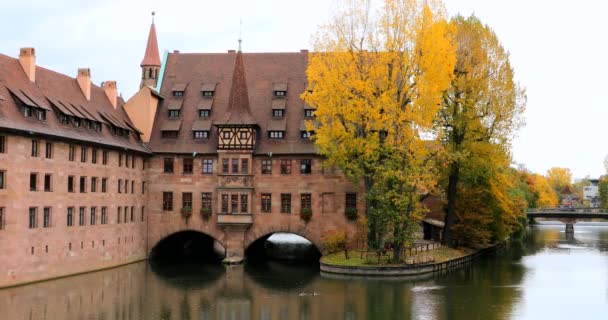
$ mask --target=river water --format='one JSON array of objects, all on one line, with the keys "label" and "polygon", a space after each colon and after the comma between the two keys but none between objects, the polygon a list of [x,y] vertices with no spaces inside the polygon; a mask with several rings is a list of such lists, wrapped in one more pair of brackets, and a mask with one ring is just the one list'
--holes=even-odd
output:
[{"label": "river water", "polygon": [[565,235],[563,225],[542,225],[531,228],[523,240],[515,242],[498,254],[482,258],[468,266],[440,275],[431,275],[415,279],[367,279],[321,275],[315,265],[288,264],[273,262],[261,262],[232,267],[194,264],[171,265],[143,262],[103,271],[24,286],[0,290],[0,319],[21,320],[56,320],[67,319],[114,320],[253,319],[536,319],[608,319],[608,226],[589,226],[577,224],[573,237]]}]

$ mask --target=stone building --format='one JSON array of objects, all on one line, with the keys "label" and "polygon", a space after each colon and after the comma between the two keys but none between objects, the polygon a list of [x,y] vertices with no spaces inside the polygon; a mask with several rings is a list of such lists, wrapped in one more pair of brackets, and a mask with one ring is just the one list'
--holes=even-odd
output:
[{"label": "stone building", "polygon": [[[36,66],[34,48],[22,48],[17,59],[0,54],[0,243],[3,247],[0,268],[0,287],[100,269],[146,259],[164,238],[183,231],[196,231],[210,236],[224,247],[228,261],[241,262],[251,244],[276,232],[290,232],[303,236],[320,248],[323,235],[331,231],[344,230],[353,235],[356,226],[344,217],[345,207],[354,207],[363,213],[363,205],[355,187],[338,171],[324,165],[303,123],[314,120],[314,109],[305,105],[300,96],[306,89],[307,51],[292,53],[244,53],[239,49],[221,53],[166,53],[161,61],[153,22],[142,62],[141,89],[125,103],[118,95],[116,81],[105,81],[99,86],[91,84],[90,69],[79,69],[75,78]],[[302,210],[313,214],[309,222],[299,217]]]}]

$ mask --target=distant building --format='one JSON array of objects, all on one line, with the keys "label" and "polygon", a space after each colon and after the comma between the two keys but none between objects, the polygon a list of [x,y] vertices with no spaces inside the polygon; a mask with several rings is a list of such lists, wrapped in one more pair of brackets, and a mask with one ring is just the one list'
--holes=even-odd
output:
[{"label": "distant building", "polygon": [[589,186],[585,186],[583,190],[583,196],[584,200],[589,201],[591,207],[599,207],[600,205],[599,194],[599,179],[589,179],[587,180],[591,183]]}]

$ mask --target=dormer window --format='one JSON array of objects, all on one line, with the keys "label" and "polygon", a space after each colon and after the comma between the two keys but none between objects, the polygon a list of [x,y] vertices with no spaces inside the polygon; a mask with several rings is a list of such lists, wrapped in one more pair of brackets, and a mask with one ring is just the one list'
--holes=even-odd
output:
[{"label": "dormer window", "polygon": [[75,127],[79,127],[81,126],[81,122],[79,118],[74,117],[73,119],[73,123]]},{"label": "dormer window", "polygon": [[161,136],[162,134],[162,138],[177,138],[178,136],[178,131],[162,131]]},{"label": "dormer window", "polygon": [[282,98],[286,96],[287,90],[287,83],[274,83],[273,88],[274,96],[280,98]]},{"label": "dormer window", "polygon": [[269,131],[268,134],[269,138],[272,139],[283,139],[284,137],[284,131]]},{"label": "dormer window", "polygon": [[184,95],[184,91],[173,91],[172,93],[174,97],[182,97]]},{"label": "dormer window", "polygon": [[199,110],[199,117],[204,118],[208,118],[210,115],[210,110]]},{"label": "dormer window", "polygon": [[169,110],[169,118],[174,119],[179,118],[180,114],[180,110]]},{"label": "dormer window", "polygon": [[311,135],[312,137],[312,132],[310,131],[301,131],[301,138],[304,139],[310,139]]},{"label": "dormer window", "polygon": [[285,97],[286,95],[286,91],[274,91],[275,98],[276,97]]},{"label": "dormer window", "polygon": [[280,109],[273,109],[273,117],[279,118],[284,117],[284,110]]},{"label": "dormer window", "polygon": [[196,139],[209,139],[209,131],[193,131],[193,138]]},{"label": "dormer window", "polygon": [[68,125],[69,123],[69,117],[66,115],[62,113],[60,115],[60,120],[63,125]]},{"label": "dormer window", "polygon": [[203,97],[204,97],[208,98],[213,97],[214,93],[213,91],[202,91],[202,93]]},{"label": "dormer window", "polygon": [[38,109],[36,113],[37,115],[38,120],[42,121],[46,121],[46,110],[40,109]]},{"label": "dormer window", "polygon": [[215,86],[216,88],[216,83],[204,83],[201,88],[201,92],[203,97],[206,98],[211,98],[214,96]]},{"label": "dormer window", "polygon": [[22,112],[25,117],[31,118],[32,116],[32,107],[28,106],[23,106],[22,108]]},{"label": "dormer window", "polygon": [[171,90],[172,92],[173,97],[183,97],[186,88],[186,84],[175,84]]}]

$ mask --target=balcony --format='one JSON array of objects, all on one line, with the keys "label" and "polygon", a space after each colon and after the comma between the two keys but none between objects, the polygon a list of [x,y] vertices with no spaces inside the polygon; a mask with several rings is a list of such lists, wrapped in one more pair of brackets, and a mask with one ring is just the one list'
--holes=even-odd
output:
[{"label": "balcony", "polygon": [[217,224],[221,226],[241,226],[248,227],[253,224],[253,214],[226,214],[218,213],[217,216]]}]

